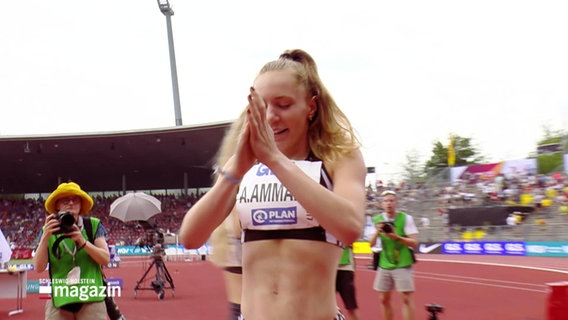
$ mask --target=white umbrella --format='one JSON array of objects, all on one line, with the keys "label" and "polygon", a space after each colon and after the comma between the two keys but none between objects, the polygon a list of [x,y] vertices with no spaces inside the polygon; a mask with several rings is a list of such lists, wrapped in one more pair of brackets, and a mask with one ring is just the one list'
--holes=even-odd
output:
[{"label": "white umbrella", "polygon": [[124,222],[141,220],[144,221],[161,212],[161,201],[152,196],[139,191],[134,193],[129,193],[116,199],[110,206],[110,216],[118,219]]}]

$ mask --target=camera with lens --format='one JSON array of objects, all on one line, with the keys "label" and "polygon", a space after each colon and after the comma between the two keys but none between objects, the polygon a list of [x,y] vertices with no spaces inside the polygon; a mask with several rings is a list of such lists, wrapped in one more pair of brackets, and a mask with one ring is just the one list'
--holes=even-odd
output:
[{"label": "camera with lens", "polygon": [[139,247],[144,248],[151,251],[153,257],[157,257],[161,256],[165,254],[164,249],[164,240],[165,238],[163,230],[157,227],[156,223],[145,221],[138,221],[140,226],[144,229],[145,235],[137,239],[135,245]]},{"label": "camera with lens", "polygon": [[158,230],[146,230],[144,236],[140,237],[136,240],[135,245],[141,247],[153,247],[156,245],[163,245],[164,243],[164,236],[162,232]]},{"label": "camera with lens", "polygon": [[394,229],[394,223],[389,221],[385,221],[387,222],[382,222],[382,224],[381,228],[382,232],[387,233],[392,233]]},{"label": "camera with lens", "polygon": [[61,211],[56,214],[54,219],[56,219],[59,223],[60,227],[59,231],[55,232],[58,234],[63,234],[71,232],[75,231],[74,230],[73,226],[75,223],[75,219],[72,213],[71,213],[67,211]]}]

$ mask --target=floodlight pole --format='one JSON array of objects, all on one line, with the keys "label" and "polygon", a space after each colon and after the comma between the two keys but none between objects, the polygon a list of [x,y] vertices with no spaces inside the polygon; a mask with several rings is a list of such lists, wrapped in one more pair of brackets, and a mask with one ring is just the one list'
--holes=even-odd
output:
[{"label": "floodlight pole", "polygon": [[175,120],[176,126],[181,126],[182,124],[181,110],[180,105],[179,92],[176,63],[175,56],[174,47],[172,26],[171,21],[171,16],[174,15],[174,12],[170,5],[168,0],[157,0],[160,11],[165,15],[167,24],[167,29],[169,50],[172,85],[173,93],[175,116]]}]

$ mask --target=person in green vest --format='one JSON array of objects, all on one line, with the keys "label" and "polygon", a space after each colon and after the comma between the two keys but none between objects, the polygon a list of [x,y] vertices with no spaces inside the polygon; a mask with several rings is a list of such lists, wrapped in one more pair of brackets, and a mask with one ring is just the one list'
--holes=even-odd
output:
[{"label": "person in green vest", "polygon": [[[40,240],[33,261],[36,272],[40,273],[48,269],[51,282],[51,299],[46,302],[45,319],[54,320],[107,320],[107,311],[104,301],[106,294],[101,267],[110,263],[110,255],[107,243],[105,239],[107,231],[97,218],[84,217],[93,207],[93,199],[74,182],[60,184],[48,197],[44,205],[47,212],[45,223],[40,234]],[[89,236],[83,225],[84,219],[90,219],[94,238],[92,243],[88,240]]]},{"label": "person in green vest", "polygon": [[355,271],[355,262],[352,247],[350,246],[346,246],[340,259],[336,277],[336,290],[340,295],[346,310],[347,320],[358,320],[360,319],[356,297],[355,280],[354,281]]},{"label": "person in green vest", "polygon": [[404,320],[411,320],[415,319],[413,295],[415,288],[413,270],[413,265],[415,261],[413,250],[417,248],[419,244],[417,238],[418,230],[412,216],[401,211],[397,211],[397,193],[388,189],[381,194],[381,201],[384,212],[374,217],[373,222],[378,225],[376,233],[371,237],[371,241],[380,238],[382,250],[379,260],[379,264],[373,286],[374,290],[379,292],[384,319],[389,320],[395,319],[391,302],[391,294],[394,288],[400,293],[402,300],[402,315]]}]

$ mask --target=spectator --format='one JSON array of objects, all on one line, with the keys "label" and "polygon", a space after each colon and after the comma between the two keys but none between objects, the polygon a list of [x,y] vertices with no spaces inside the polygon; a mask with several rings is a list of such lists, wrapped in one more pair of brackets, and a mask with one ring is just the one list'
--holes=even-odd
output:
[{"label": "spectator", "polygon": [[429,218],[425,215],[422,215],[421,220],[421,226],[424,228],[428,228],[430,226],[430,222]]},{"label": "spectator", "polygon": [[510,213],[506,219],[506,223],[507,225],[512,227],[517,225],[517,219],[514,214]]}]

